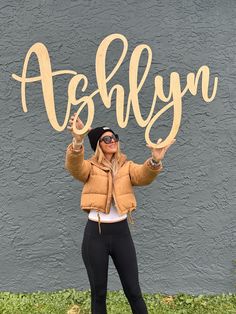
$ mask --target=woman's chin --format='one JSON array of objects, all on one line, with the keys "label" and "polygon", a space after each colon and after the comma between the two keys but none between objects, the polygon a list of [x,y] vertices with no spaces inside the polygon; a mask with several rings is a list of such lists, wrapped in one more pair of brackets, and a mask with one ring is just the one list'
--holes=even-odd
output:
[{"label": "woman's chin", "polygon": [[116,153],[117,149],[115,148],[113,149],[109,149],[109,153]]}]

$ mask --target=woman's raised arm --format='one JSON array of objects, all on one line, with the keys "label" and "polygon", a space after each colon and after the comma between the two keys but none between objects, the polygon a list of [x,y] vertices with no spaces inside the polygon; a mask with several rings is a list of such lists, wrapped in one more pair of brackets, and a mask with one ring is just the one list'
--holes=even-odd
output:
[{"label": "woman's raised arm", "polygon": [[[69,121],[70,125],[71,126],[67,126],[67,128],[71,133],[73,137],[73,142],[68,145],[67,147],[65,161],[65,167],[75,179],[79,180],[85,183],[87,180],[89,176],[91,169],[91,163],[88,161],[84,159],[84,147],[83,142],[85,134],[81,135],[78,135],[73,132],[72,124],[73,124],[74,117],[73,115]],[[76,128],[81,129],[85,126],[83,124],[79,117],[78,116],[76,123]],[[89,132],[91,129],[90,127]]]},{"label": "woman's raised arm", "polygon": [[[152,151],[152,158],[147,159],[143,164],[138,164],[131,161],[129,171],[132,184],[133,185],[147,185],[151,183],[161,171],[162,171],[163,167],[162,161],[166,152],[169,148],[176,140],[177,139],[173,139],[171,143],[168,145],[162,148],[154,148],[151,146],[147,144],[146,146],[150,148]],[[161,137],[157,142],[158,144],[162,141]]]},{"label": "woman's raised arm", "polygon": [[91,169],[91,163],[88,161],[84,159],[84,145],[82,144],[81,148],[78,152],[73,149],[73,145],[71,142],[67,147],[66,155],[65,160],[65,167],[74,178],[84,183],[86,182],[89,176]]},{"label": "woman's raised arm", "polygon": [[142,164],[138,164],[132,161],[130,161],[130,163],[129,172],[132,185],[141,186],[150,184],[162,170],[163,166],[161,162],[160,162],[158,167],[153,167],[150,163],[150,158],[149,158]]}]

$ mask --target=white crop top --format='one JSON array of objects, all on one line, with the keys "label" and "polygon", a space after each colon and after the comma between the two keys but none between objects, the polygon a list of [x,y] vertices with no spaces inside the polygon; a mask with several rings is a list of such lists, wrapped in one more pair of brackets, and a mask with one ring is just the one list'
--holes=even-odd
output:
[{"label": "white crop top", "polygon": [[[104,212],[99,211],[100,221],[103,222],[111,222],[109,223],[120,221],[126,218],[127,216],[127,214],[118,215],[120,214],[117,211],[117,210],[114,205],[114,201],[112,197],[112,201],[110,209],[110,213],[108,214],[102,213]],[[98,213],[95,209],[91,209],[88,216],[88,219],[98,222],[98,218],[97,213]]]}]

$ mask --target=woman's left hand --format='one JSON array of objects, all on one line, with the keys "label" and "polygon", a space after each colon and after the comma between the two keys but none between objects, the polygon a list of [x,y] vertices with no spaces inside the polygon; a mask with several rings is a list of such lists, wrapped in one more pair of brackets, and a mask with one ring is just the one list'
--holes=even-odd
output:
[{"label": "woman's left hand", "polygon": [[[175,143],[176,139],[174,138],[169,145],[166,146],[161,148],[153,148],[151,145],[147,144],[145,145],[148,147],[152,150],[152,155],[153,159],[157,160],[158,161],[163,159],[166,152],[170,146],[174,143]],[[157,142],[157,144],[161,142],[162,141],[161,137]]]}]

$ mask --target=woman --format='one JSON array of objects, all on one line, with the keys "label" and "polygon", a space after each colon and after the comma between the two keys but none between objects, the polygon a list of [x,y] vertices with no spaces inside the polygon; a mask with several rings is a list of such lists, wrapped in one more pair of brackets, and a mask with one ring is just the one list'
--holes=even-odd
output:
[{"label": "woman", "polygon": [[[136,209],[137,204],[132,186],[138,186],[150,184],[163,169],[162,160],[167,150],[175,141],[175,138],[170,145],[160,149],[154,149],[148,145],[147,146],[152,149],[152,157],[147,159],[143,164],[137,164],[127,159],[126,155],[120,152],[119,137],[110,127],[98,127],[94,129],[90,129],[88,133],[90,144],[95,153],[90,159],[84,160],[84,147],[83,143],[84,135],[78,135],[73,132],[72,125],[74,121],[74,114],[69,121],[70,125],[66,128],[72,133],[73,141],[67,146],[65,166],[72,176],[84,183],[80,203],[82,210],[88,213],[88,220],[84,231],[84,235],[82,243],[82,256],[87,272],[91,289],[91,314],[102,314],[107,313],[106,306],[107,281],[109,257],[110,255],[117,270],[126,296],[132,309],[132,313],[141,314],[147,314],[147,308],[142,295],[139,283],[137,261],[135,248],[128,225],[127,218],[133,223],[131,212]],[[78,117],[76,123],[76,128],[83,129],[83,123]]]}]

